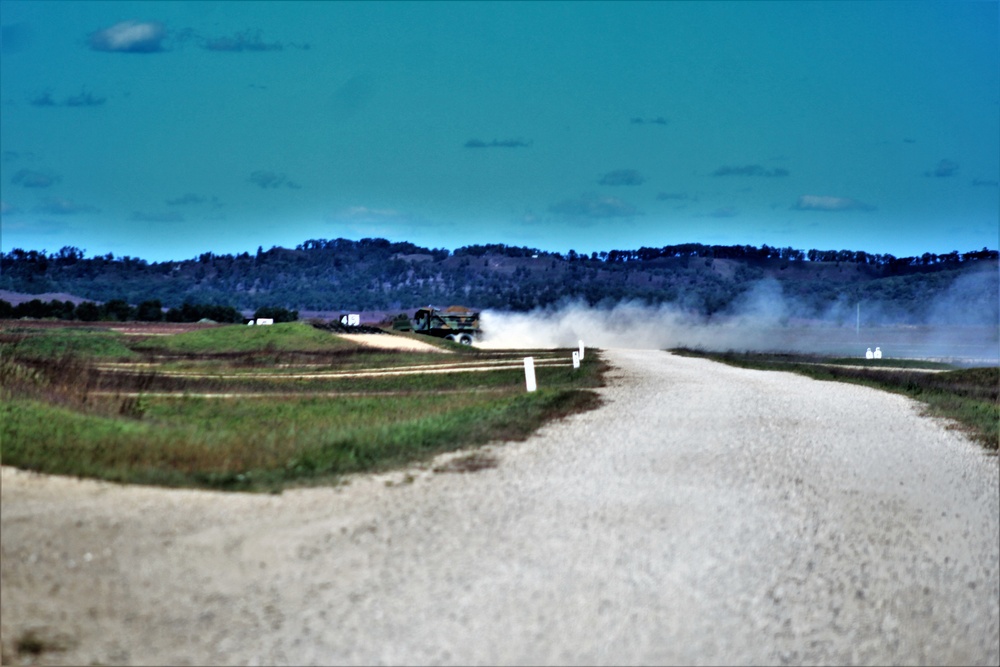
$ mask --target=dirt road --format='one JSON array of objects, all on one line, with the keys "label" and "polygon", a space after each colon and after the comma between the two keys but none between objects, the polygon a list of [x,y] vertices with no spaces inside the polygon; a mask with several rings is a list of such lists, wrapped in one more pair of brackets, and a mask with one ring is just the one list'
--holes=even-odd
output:
[{"label": "dirt road", "polygon": [[[998,664],[1000,578],[998,461],[902,397],[854,386],[819,382],[788,374],[748,371],[652,351],[609,351],[614,369],[602,408],[547,427],[526,442],[489,447],[499,467],[466,474],[435,473],[428,467],[354,479],[341,488],[299,490],[266,496],[136,488],[2,471],[2,662],[178,664],[287,663],[684,663],[875,663]],[[43,652],[17,651],[17,641]]]}]

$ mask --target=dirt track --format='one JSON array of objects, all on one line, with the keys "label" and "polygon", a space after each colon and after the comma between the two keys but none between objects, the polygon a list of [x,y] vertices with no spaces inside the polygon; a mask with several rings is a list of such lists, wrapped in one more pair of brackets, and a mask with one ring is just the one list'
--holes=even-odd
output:
[{"label": "dirt track", "polygon": [[339,334],[340,337],[362,345],[386,349],[395,349],[409,351],[446,353],[450,353],[450,351],[435,345],[401,335],[373,334]]},{"label": "dirt track", "polygon": [[4,663],[19,661],[13,643],[28,636],[50,650],[37,657],[48,663],[212,664],[217,663],[868,663],[998,664],[1000,577],[998,461],[939,422],[917,416],[916,404],[895,395],[790,375],[750,371],[649,351],[609,351],[615,367],[603,408],[547,427],[526,442],[490,447],[500,466],[470,474],[433,473],[430,466],[379,476],[363,476],[338,489],[310,489],[263,496],[138,488],[25,474],[5,468],[2,474],[2,630]]}]

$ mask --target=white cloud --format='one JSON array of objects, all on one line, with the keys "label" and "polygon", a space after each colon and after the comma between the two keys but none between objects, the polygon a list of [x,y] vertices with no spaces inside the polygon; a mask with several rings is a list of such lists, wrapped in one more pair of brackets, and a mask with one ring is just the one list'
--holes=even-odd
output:
[{"label": "white cloud", "polygon": [[90,44],[92,49],[100,51],[117,52],[144,53],[158,52],[163,50],[161,43],[166,35],[163,25],[158,22],[141,22],[129,20],[121,22],[107,28],[95,32],[90,35]]},{"label": "white cloud", "polygon": [[793,208],[799,210],[834,211],[863,210],[875,210],[874,206],[853,199],[840,197],[811,195],[801,195]]}]

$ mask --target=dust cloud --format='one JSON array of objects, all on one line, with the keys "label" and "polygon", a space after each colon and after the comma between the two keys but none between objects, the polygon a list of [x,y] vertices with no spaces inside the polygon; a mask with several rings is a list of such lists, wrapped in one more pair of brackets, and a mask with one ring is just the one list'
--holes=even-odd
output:
[{"label": "dust cloud", "polygon": [[1000,347],[998,278],[995,272],[975,272],[960,278],[901,324],[898,304],[862,300],[860,311],[855,303],[835,302],[822,315],[806,314],[806,309],[784,294],[780,283],[770,278],[758,282],[745,292],[726,313],[709,317],[668,304],[654,306],[632,300],[607,307],[593,307],[581,302],[568,302],[556,307],[526,312],[484,311],[480,317],[484,336],[479,345],[484,348],[573,348],[582,340],[587,347],[643,349],[665,349],[684,347],[715,351],[754,351],[810,353],[864,358],[867,348],[880,347],[884,357],[946,360],[966,364],[1000,365]]}]

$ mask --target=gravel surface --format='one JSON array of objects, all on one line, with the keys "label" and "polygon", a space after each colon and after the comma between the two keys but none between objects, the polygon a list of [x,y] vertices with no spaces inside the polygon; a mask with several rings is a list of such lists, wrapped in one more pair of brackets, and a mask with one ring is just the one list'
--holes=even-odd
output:
[{"label": "gravel surface", "polygon": [[[998,460],[941,422],[920,416],[917,404],[894,394],[780,373],[744,370],[659,352],[614,350],[605,353],[614,366],[602,408],[546,427],[528,441],[487,447],[499,465],[472,473],[433,472],[443,462],[378,476],[360,476],[337,489],[303,489],[267,496],[127,487],[2,470],[2,662],[181,664],[244,663],[371,663],[999,664],[1000,550]],[[27,637],[46,649],[38,656],[17,652],[16,642]]]}]

